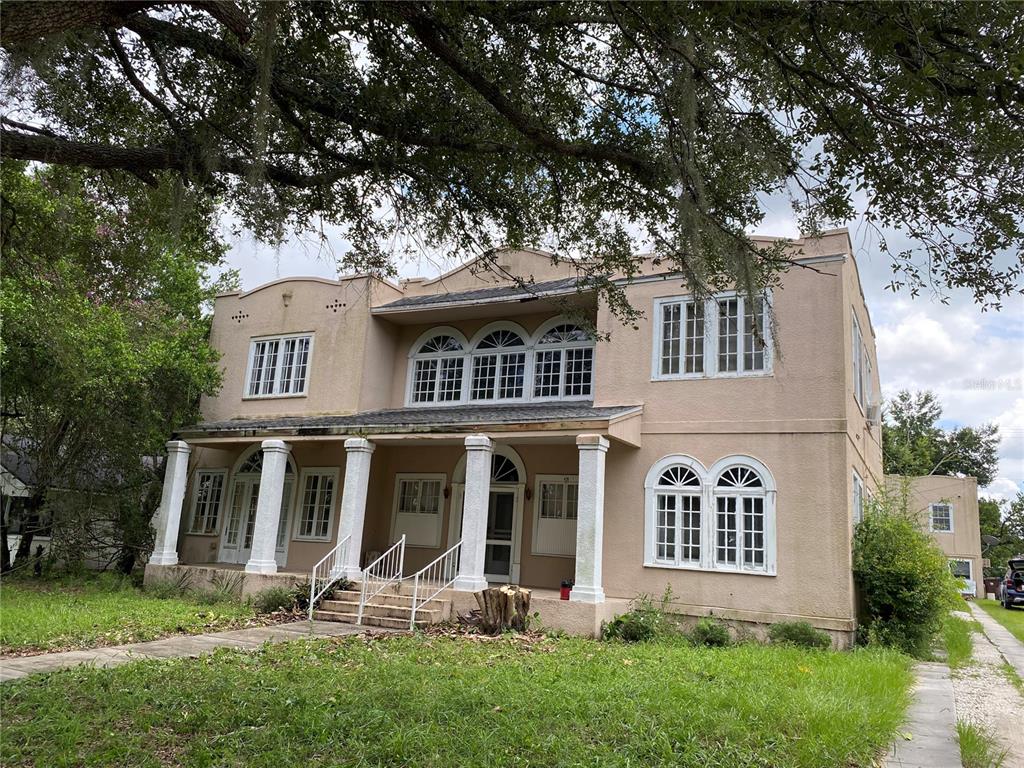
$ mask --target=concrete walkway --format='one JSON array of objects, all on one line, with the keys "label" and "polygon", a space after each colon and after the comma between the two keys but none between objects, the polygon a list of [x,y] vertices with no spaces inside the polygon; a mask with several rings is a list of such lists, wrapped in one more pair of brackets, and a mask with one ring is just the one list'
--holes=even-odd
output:
[{"label": "concrete walkway", "polygon": [[1022,679],[1024,679],[1024,645],[1017,638],[979,606],[971,602],[970,607],[975,619],[981,623],[985,634]]},{"label": "concrete walkway", "polygon": [[[199,635],[179,635],[148,642],[83,650],[0,659],[0,683],[35,674],[88,664],[97,667],[112,667],[138,660],[195,657],[221,647],[245,649],[255,649],[266,643],[276,643],[299,639],[338,636],[368,632],[366,627],[334,622],[297,622]],[[373,634],[393,632],[393,630],[374,628]]]},{"label": "concrete walkway", "polygon": [[910,738],[898,737],[885,761],[886,768],[962,768],[957,737],[953,687],[948,667],[944,664],[930,663],[920,663],[915,666],[916,682],[914,690],[914,700],[908,713],[908,720],[900,732],[909,734]]}]

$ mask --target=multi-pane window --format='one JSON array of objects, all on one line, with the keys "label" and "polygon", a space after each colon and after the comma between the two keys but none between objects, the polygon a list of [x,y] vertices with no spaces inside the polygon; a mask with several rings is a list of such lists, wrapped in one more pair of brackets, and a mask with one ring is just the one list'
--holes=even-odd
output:
[{"label": "multi-pane window", "polygon": [[863,520],[864,506],[864,486],[863,481],[855,470],[853,473],[853,493],[852,497],[853,515],[853,521],[855,525]]},{"label": "multi-pane window", "polygon": [[950,570],[954,577],[961,579],[971,580],[972,578],[971,560],[954,559],[949,561]]},{"label": "multi-pane window", "polygon": [[733,372],[738,370],[738,354],[739,332],[738,321],[739,299],[733,298],[718,301],[718,372]]},{"label": "multi-pane window", "polygon": [[246,388],[247,396],[256,397],[282,395],[300,395],[306,392],[311,349],[312,337],[308,335],[258,339],[251,342],[248,382]]},{"label": "multi-pane window", "polygon": [[404,534],[408,546],[435,547],[440,546],[443,493],[445,482],[445,475],[414,475],[398,474],[396,481],[394,518],[392,534],[394,540]]},{"label": "multi-pane window", "polygon": [[645,484],[646,498],[645,566],[655,566],[751,572],[769,574],[775,573],[774,518],[774,492],[765,481],[767,470],[754,469],[749,463],[735,463],[730,459],[724,459],[716,466],[713,485],[706,482],[707,473],[697,460],[680,455],[677,462],[668,457],[652,467]]},{"label": "multi-pane window", "polygon": [[576,476],[554,476],[543,475],[538,476],[533,538],[533,553],[547,555],[571,556],[575,554],[576,532],[576,524],[578,513],[578,480]]},{"label": "multi-pane window", "polygon": [[462,343],[451,335],[440,334],[431,338],[417,350],[414,360],[412,390],[412,401],[418,403],[459,401],[462,397],[463,372],[465,365],[464,349]]},{"label": "multi-pane window", "polygon": [[864,405],[864,386],[863,363],[864,358],[862,336],[859,322],[854,314],[852,324],[852,364],[854,384],[854,392],[856,401],[863,407]]},{"label": "multi-pane window", "polygon": [[658,319],[655,337],[655,355],[653,373],[654,379],[701,377],[761,373],[769,370],[767,301],[761,297],[752,298],[742,295],[732,295],[704,301],[689,299],[666,299],[657,301],[655,315]]},{"label": "multi-pane window", "polygon": [[655,560],[666,564],[699,564],[701,558],[702,526],[701,481],[697,473],[688,467],[677,465],[668,468],[660,474],[655,485]]},{"label": "multi-pane window", "polygon": [[219,529],[219,521],[224,492],[226,472],[222,470],[208,471],[200,470],[197,474],[195,485],[195,493],[192,519],[189,533],[196,534],[216,534]]},{"label": "multi-pane window", "polygon": [[324,470],[308,469],[303,472],[303,481],[299,504],[296,538],[327,540],[331,533],[331,518],[334,505],[336,489],[336,474],[334,470]]},{"label": "multi-pane window", "polygon": [[953,532],[952,506],[947,503],[935,503],[930,505],[930,530],[934,532]]},{"label": "multi-pane window", "polygon": [[525,343],[521,336],[512,330],[500,329],[489,334],[480,341],[474,351],[470,397],[472,400],[517,399],[522,398],[524,394],[526,360]]},{"label": "multi-pane window", "polygon": [[591,396],[592,391],[593,359],[593,343],[589,335],[576,325],[566,323],[555,326],[541,336],[538,341],[534,359],[534,398],[581,397]]}]

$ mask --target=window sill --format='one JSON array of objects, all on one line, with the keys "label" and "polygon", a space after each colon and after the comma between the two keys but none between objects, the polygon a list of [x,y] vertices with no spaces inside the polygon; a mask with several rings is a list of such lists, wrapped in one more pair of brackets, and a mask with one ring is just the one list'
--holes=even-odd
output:
[{"label": "window sill", "polygon": [[952,530],[942,530],[930,529],[929,533],[944,534],[952,534],[955,532]]},{"label": "window sill", "polygon": [[306,397],[308,393],[301,393],[274,394],[258,395],[242,395],[242,401],[253,400],[286,399],[301,398]]},{"label": "window sill", "polygon": [[735,372],[708,374],[686,374],[660,375],[652,376],[650,381],[654,382],[673,381],[694,381],[709,380],[736,379],[769,378],[773,377],[773,371]]},{"label": "window sill", "polygon": [[571,554],[557,554],[553,553],[541,552],[534,550],[530,552],[532,556],[545,557],[552,557],[564,559],[569,559],[574,560],[576,557],[575,553]]},{"label": "window sill", "polygon": [[330,536],[324,537],[298,536],[293,536],[291,541],[311,543],[332,543],[332,539]]},{"label": "window sill", "polygon": [[645,562],[643,567],[648,568],[687,571],[694,571],[707,573],[745,575],[750,576],[775,577],[777,574],[773,571],[715,567],[709,568],[696,565],[680,565],[652,562]]},{"label": "window sill", "polygon": [[184,535],[191,536],[216,537],[220,535],[219,532],[196,532],[186,531]]}]

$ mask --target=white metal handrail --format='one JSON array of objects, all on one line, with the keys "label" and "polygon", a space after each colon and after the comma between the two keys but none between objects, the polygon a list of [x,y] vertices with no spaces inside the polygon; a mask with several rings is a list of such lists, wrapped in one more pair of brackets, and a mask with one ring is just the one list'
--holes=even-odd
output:
[{"label": "white metal handrail", "polygon": [[416,611],[454,583],[458,570],[462,542],[461,540],[446,552],[411,577],[413,584],[412,606],[410,618],[410,630],[415,629]]},{"label": "white metal handrail", "polygon": [[363,572],[360,601],[358,609],[357,624],[361,624],[364,608],[368,601],[392,584],[401,583],[404,566],[404,560],[406,536],[403,534],[401,538],[367,567]]},{"label": "white metal handrail", "polygon": [[344,537],[332,550],[313,567],[310,580],[309,620],[312,621],[315,603],[340,579],[342,568],[345,562],[351,536]]}]

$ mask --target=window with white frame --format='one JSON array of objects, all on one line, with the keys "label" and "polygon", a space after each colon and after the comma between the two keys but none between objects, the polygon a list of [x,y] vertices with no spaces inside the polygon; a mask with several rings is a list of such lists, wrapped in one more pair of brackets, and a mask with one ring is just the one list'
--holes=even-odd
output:
[{"label": "window with white frame", "polygon": [[701,561],[702,539],[702,480],[694,470],[686,466],[677,465],[669,467],[660,473],[655,485],[655,549],[654,558],[656,562],[675,565],[686,564],[699,565]]},{"label": "window with white frame", "polygon": [[593,360],[593,340],[577,325],[566,323],[554,326],[537,340],[534,356],[534,398],[560,398],[589,397],[592,392]]},{"label": "window with white frame", "polygon": [[302,471],[301,490],[299,500],[299,512],[297,517],[295,538],[313,540],[329,540],[332,532],[332,515],[335,502],[337,481],[337,470],[330,468],[309,468]]},{"label": "window with white frame", "polygon": [[293,395],[303,395],[306,391],[312,341],[312,335],[295,335],[282,337],[253,339],[251,343],[246,391],[248,397],[263,397]]},{"label": "window with white frame", "polygon": [[506,329],[499,329],[488,334],[477,344],[472,356],[472,374],[470,396],[470,400],[498,400],[523,398],[526,372],[526,342],[517,332]]},{"label": "window with white frame", "polygon": [[462,342],[454,336],[446,334],[439,334],[430,338],[419,347],[413,360],[412,403],[451,402],[462,400],[463,379],[465,364],[465,351]]},{"label": "window with white frame", "polygon": [[933,532],[942,532],[949,533],[953,532],[953,523],[952,506],[948,503],[934,503],[929,505],[930,519],[930,530]]},{"label": "window with white frame", "polygon": [[852,358],[854,393],[856,401],[862,408],[865,406],[864,393],[864,361],[865,355],[863,347],[863,340],[859,321],[854,313],[852,320]]},{"label": "window with white frame", "polygon": [[760,374],[770,371],[770,356],[768,348],[767,301],[760,297],[751,298],[740,294],[731,294],[703,301],[687,297],[660,299],[656,301],[655,357],[652,374],[654,379],[692,378]]},{"label": "window with white frame", "polygon": [[950,559],[949,564],[950,570],[954,577],[967,580],[972,580],[972,564],[970,560],[956,559]]},{"label": "window with white frame", "polygon": [[862,480],[858,473],[854,470],[852,480],[852,512],[854,524],[860,523],[863,519],[864,505],[864,485]]},{"label": "window with white frame", "polygon": [[396,480],[392,532],[392,539],[396,540],[404,533],[407,546],[422,547],[439,547],[441,541],[443,498],[446,476],[442,474],[397,474]]},{"label": "window with white frame", "polygon": [[645,566],[652,567],[737,571],[775,575],[775,490],[769,474],[762,464],[748,457],[728,457],[717,462],[709,472],[695,459],[680,455],[666,457],[651,467],[645,483],[646,526],[645,535]]},{"label": "window with white frame", "polygon": [[189,530],[189,534],[214,535],[218,533],[220,516],[222,506],[226,476],[226,470],[198,470],[195,481],[191,522]]},{"label": "window with white frame", "polygon": [[532,548],[535,555],[574,556],[576,545],[576,527],[578,504],[578,476],[537,475],[537,482]]}]

